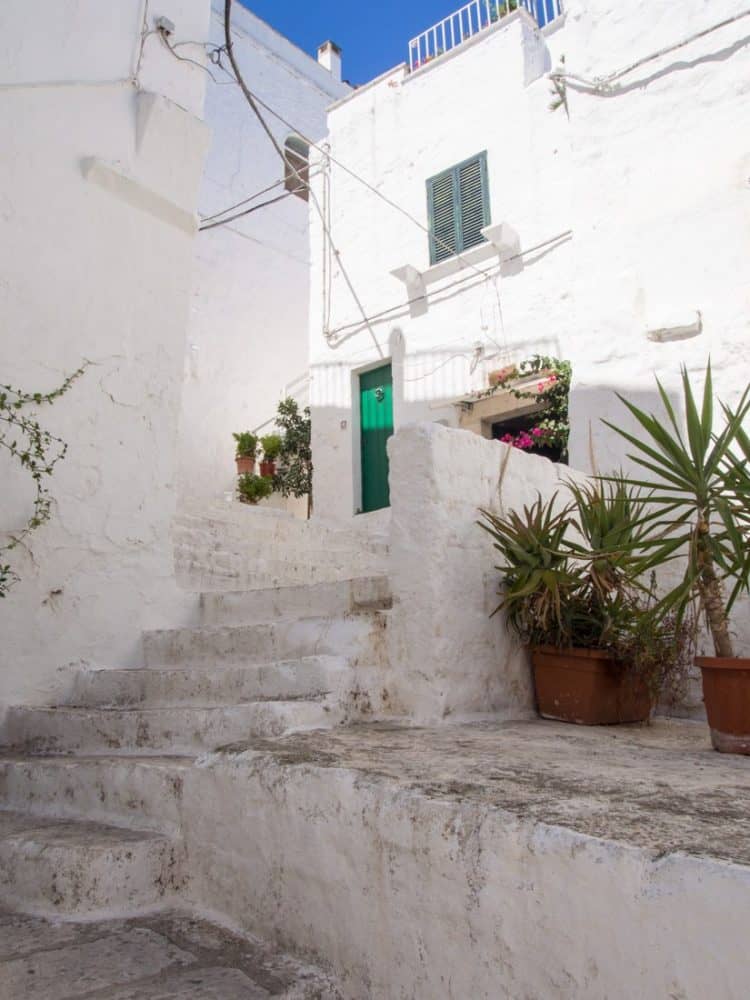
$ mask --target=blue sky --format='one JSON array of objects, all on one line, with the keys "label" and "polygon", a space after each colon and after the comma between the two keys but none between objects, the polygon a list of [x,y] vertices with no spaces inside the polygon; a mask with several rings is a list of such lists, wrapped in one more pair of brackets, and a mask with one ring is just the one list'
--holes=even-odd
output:
[{"label": "blue sky", "polygon": [[250,9],[304,50],[314,55],[319,44],[330,38],[342,47],[344,60],[344,77],[354,84],[364,83],[407,58],[409,40],[462,5],[465,0],[360,0],[321,2],[306,0],[240,0]]}]

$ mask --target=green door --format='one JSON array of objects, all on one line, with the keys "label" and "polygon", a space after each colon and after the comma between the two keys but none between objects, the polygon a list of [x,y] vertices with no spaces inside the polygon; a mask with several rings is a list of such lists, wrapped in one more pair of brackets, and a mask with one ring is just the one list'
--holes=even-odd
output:
[{"label": "green door", "polygon": [[368,512],[390,506],[388,474],[387,440],[393,433],[393,401],[391,364],[360,374],[361,459],[362,487],[362,512]]}]

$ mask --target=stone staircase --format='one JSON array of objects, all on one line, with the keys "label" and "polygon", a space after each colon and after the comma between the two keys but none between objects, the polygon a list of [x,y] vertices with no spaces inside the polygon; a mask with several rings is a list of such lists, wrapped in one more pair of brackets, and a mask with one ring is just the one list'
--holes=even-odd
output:
[{"label": "stone staircase", "polygon": [[345,525],[316,518],[308,522],[283,511],[234,503],[183,512],[174,522],[173,533],[176,577],[182,587],[195,591],[264,589],[314,584],[382,575],[387,572],[388,545],[387,524],[381,513],[362,516]]},{"label": "stone staircase", "polygon": [[[256,529],[248,533],[232,518],[184,516],[182,539],[223,535],[221,546],[203,552],[199,577],[207,586],[197,599],[198,619],[196,626],[144,632],[142,666],[131,669],[83,666],[61,670],[59,690],[49,706],[10,706],[0,738],[0,906],[39,916],[90,920],[108,916],[134,917],[190,901],[190,863],[186,853],[182,792],[184,781],[205,754],[227,746],[298,731],[335,727],[355,720],[363,714],[359,688],[370,673],[381,674],[386,660],[384,637],[390,600],[382,540],[360,542],[350,530],[324,527],[316,544],[336,557],[317,563],[319,552],[310,546],[310,528],[289,527],[287,516],[260,516],[274,555],[259,562],[260,570],[249,582],[249,568],[259,545]],[[304,536],[308,580],[301,583],[303,557],[281,559],[283,531],[289,529],[292,546]],[[217,555],[229,549],[240,570],[236,576],[224,574]],[[375,574],[347,576],[361,564],[379,570]],[[261,586],[272,577],[285,580],[286,586]]]}]

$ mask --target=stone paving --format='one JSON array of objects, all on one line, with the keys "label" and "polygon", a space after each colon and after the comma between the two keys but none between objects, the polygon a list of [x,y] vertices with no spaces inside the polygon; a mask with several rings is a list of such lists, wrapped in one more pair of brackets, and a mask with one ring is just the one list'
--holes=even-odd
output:
[{"label": "stone paving", "polygon": [[83,923],[53,922],[0,910],[0,1000],[130,1000],[267,1000],[337,1000],[339,995],[323,975],[254,940],[237,937],[209,923],[176,914],[105,922]]}]

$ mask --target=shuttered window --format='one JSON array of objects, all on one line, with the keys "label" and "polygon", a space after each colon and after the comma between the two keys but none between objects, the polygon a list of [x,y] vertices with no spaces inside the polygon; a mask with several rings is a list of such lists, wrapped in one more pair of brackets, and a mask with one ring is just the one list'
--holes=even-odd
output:
[{"label": "shuttered window", "polygon": [[485,241],[480,230],[491,223],[488,189],[486,151],[476,156],[459,164],[427,181],[428,211],[430,238],[430,261],[434,264]]},{"label": "shuttered window", "polygon": [[286,190],[307,201],[309,196],[309,145],[294,135],[286,140],[284,149],[285,165],[285,171],[284,182]]}]

